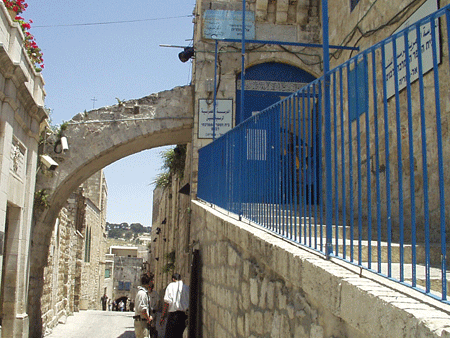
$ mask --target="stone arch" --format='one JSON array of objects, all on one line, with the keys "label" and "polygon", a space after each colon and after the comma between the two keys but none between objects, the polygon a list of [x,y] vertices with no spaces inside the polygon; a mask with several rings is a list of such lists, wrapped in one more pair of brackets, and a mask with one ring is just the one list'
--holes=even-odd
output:
[{"label": "stone arch", "polygon": [[121,102],[114,106],[105,107],[76,115],[67,125],[67,129],[62,132],[69,142],[69,150],[63,153],[58,145],[58,138],[47,140],[42,153],[50,155],[59,165],[53,172],[43,166],[38,170],[36,191],[45,190],[49,207],[43,210],[35,210],[30,253],[30,274],[28,312],[30,317],[30,337],[41,337],[42,326],[40,310],[40,299],[42,294],[43,278],[53,226],[58,214],[71,192],[97,171],[120,159],[144,150],[167,145],[189,143],[192,138],[193,116],[193,86],[183,86],[138,99]]}]

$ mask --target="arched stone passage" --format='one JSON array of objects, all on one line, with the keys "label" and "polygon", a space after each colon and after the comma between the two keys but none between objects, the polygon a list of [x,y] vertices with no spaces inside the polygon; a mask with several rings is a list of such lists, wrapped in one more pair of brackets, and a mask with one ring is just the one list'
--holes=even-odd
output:
[{"label": "arched stone passage", "polygon": [[120,159],[147,149],[174,144],[182,144],[191,142],[193,122],[193,89],[190,85],[154,94],[140,99],[121,102],[116,105],[78,114],[69,123],[63,134],[69,141],[69,151],[59,153],[59,148],[55,146],[57,139],[47,141],[43,152],[49,155],[59,164],[56,170],[52,171],[42,168],[38,171],[36,187],[36,191],[43,189],[48,193],[49,207],[43,211],[35,211],[30,257],[30,274],[28,312],[30,317],[30,337],[41,337],[42,329],[40,306],[43,283],[43,273],[47,260],[49,246],[54,223],[60,210],[72,192],[89,177],[99,170]]}]

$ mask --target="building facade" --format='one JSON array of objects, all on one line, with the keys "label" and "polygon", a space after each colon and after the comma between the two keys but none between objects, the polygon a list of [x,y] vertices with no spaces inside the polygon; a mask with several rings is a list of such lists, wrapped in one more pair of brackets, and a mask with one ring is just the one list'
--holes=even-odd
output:
[{"label": "building facade", "polygon": [[[241,55],[242,1],[197,1],[194,12],[193,73],[195,116],[192,145],[192,169],[190,179],[191,197],[196,198],[197,186],[198,150],[259,111],[287,97],[323,74],[323,66],[321,2],[317,0],[246,0],[246,39],[260,42],[247,42],[244,55]],[[381,203],[379,219],[383,220],[383,232],[387,221],[392,222],[392,228],[382,235],[397,240],[401,237],[411,242],[412,224],[417,225],[417,241],[424,241],[426,226],[430,225],[430,236],[433,244],[443,240],[438,225],[444,217],[439,209],[443,202],[439,198],[439,189],[431,189],[429,211],[423,201],[424,190],[437,184],[439,180],[444,181],[445,215],[450,211],[448,195],[449,175],[439,178],[438,153],[431,145],[428,151],[428,163],[424,166],[420,136],[408,141],[409,133],[420,131],[422,119],[427,127],[427,137],[435,142],[439,137],[436,130],[442,128],[444,169],[449,167],[448,118],[448,49],[446,44],[440,53],[437,68],[424,76],[426,115],[420,118],[418,81],[412,85],[414,95],[409,98],[405,89],[385,99],[390,115],[373,117],[375,103],[381,101],[383,67],[377,69],[376,79],[378,87],[378,97],[371,91],[364,100],[370,108],[361,114],[359,122],[346,119],[336,122],[337,127],[345,130],[347,139],[332,144],[333,154],[349,153],[361,146],[364,150],[359,159],[354,152],[351,157],[334,163],[336,170],[346,170],[340,179],[345,182],[345,192],[362,190],[360,200],[333,192],[333,201],[340,197],[336,219],[342,220],[344,215],[349,222],[375,223],[376,186],[380,187],[379,193],[382,199],[390,192],[392,200]],[[240,277],[224,271],[221,266],[230,263],[224,260],[227,254],[216,241],[214,228],[210,233],[195,220],[181,221],[184,210],[179,191],[183,185],[173,181],[171,187],[154,193],[154,204],[151,251],[151,269],[156,271],[156,282],[160,290],[164,288],[170,275],[168,266],[180,273],[184,269],[190,274],[188,259],[179,261],[181,251],[186,248],[188,257],[193,248],[205,249],[205,266],[211,262],[218,265],[216,270],[202,269],[202,305],[205,334],[209,336],[229,335],[237,332],[242,336],[269,334],[270,328],[263,332],[256,324],[273,318],[273,311],[259,309],[236,324],[235,304],[231,304],[222,296],[229,292],[229,282],[222,288],[217,288],[217,281]],[[425,0],[398,1],[376,0],[341,0],[328,2],[329,43],[336,46],[357,47],[362,51],[389,37],[397,30],[449,4],[449,1]],[[356,55],[359,51],[330,48],[330,68],[339,66]],[[350,73],[364,61],[362,57],[344,71],[342,86],[346,91],[352,84]],[[353,107],[356,94],[348,90],[349,99],[335,105],[338,112],[342,107],[346,115]],[[393,172],[390,182],[385,178],[387,161],[404,166],[403,172]],[[310,328],[301,335],[322,337],[326,336],[326,330]],[[216,125],[211,124],[214,96],[217,100],[219,118]],[[447,28],[441,21],[437,34],[440,41],[448,39]],[[437,100],[443,107],[442,121],[437,121],[433,114]],[[387,129],[379,132],[380,141],[376,142],[374,130],[376,123],[385,124]],[[434,73],[439,73],[439,85],[443,96],[436,99]],[[355,179],[349,169],[358,162],[361,178]],[[245,104],[241,102],[241,75],[245,76]],[[283,45],[277,42],[313,44],[318,46]],[[375,170],[375,148],[382,159]],[[431,264],[439,266],[445,258],[440,255]],[[427,183],[423,178],[426,166],[431,174]],[[395,120],[394,108],[400,111],[400,122]],[[407,107],[413,107],[409,127]],[[423,222],[425,212],[429,212],[431,222]],[[410,202],[414,194],[419,197],[415,206]],[[377,50],[374,59],[381,62],[381,52]],[[284,336],[298,336],[303,327],[296,334],[292,331]],[[446,217],[444,226],[448,232],[450,225]],[[414,178],[417,184],[413,189],[409,184]],[[430,29],[424,29],[424,36],[430,36]],[[423,48],[432,48],[429,39]],[[320,135],[313,141],[318,142],[326,136]],[[326,162],[324,158],[316,157],[316,162]],[[327,187],[318,192],[325,197]],[[357,123],[362,129],[357,137]],[[236,249],[230,246],[228,254]],[[208,316],[216,311],[217,317]],[[250,259],[243,254],[239,258]],[[242,74],[242,63],[246,71]],[[366,69],[372,70],[370,63]]]},{"label": "building facade", "polygon": [[53,231],[47,266],[44,271],[44,287],[41,302],[41,308],[43,328],[43,332],[48,332],[60,322],[65,322],[67,316],[80,310],[95,309],[101,309],[100,297],[105,293],[110,279],[105,274],[105,270],[109,263],[105,260],[106,242],[105,228],[106,224],[106,210],[107,188],[103,171],[100,171],[83,183],[78,190],[71,195],[64,208],[60,212]]},{"label": "building facade", "polygon": [[106,180],[102,171],[89,178],[83,186],[85,197],[84,230],[83,234],[84,240],[84,249],[82,254],[81,275],[80,310],[91,309],[101,309],[100,297],[105,293],[104,277],[105,275],[105,254],[107,249],[106,242],[106,213],[107,193]]},{"label": "building facade", "polygon": [[44,108],[44,80],[31,63],[23,46],[24,36],[18,23],[13,22],[3,3],[0,6],[0,83],[0,231],[1,297],[0,302],[1,334],[5,337],[26,337],[28,333],[27,299],[28,295],[28,254],[30,246],[36,171],[39,170],[38,151],[40,133],[48,116]]},{"label": "building facade", "polygon": [[142,257],[138,257],[138,247],[116,246],[112,246],[110,249],[110,255],[114,255],[113,287],[112,294],[112,299],[116,305],[116,310],[119,310],[118,305],[122,300],[125,306],[124,311],[130,311],[130,302],[134,302],[138,290],[137,288],[140,284],[140,278],[144,271],[144,260]]}]

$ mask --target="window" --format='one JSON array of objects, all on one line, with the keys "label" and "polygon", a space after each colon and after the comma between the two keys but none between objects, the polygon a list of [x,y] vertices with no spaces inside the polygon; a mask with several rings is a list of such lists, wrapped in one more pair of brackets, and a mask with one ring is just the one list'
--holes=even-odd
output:
[{"label": "window", "polygon": [[361,0],[350,0],[350,6],[352,12],[353,10],[359,2]]},{"label": "window", "polygon": [[110,269],[105,269],[105,278],[110,278]]},{"label": "window", "polygon": [[367,61],[364,59],[357,63],[352,70],[350,70],[348,74],[349,102],[349,117],[351,121],[355,121],[357,119],[366,112],[368,104],[368,91],[366,77],[367,79]]},{"label": "window", "polygon": [[131,282],[125,282],[124,284],[124,288],[126,291],[130,291],[131,287]]},{"label": "window", "polygon": [[124,282],[122,281],[118,281],[118,290],[123,290],[124,288]]}]

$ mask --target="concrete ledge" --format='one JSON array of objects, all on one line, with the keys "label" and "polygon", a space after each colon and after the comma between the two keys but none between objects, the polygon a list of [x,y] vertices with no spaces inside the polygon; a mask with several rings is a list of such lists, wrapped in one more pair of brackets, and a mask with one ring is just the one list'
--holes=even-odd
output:
[{"label": "concrete ledge", "polygon": [[[450,306],[434,300],[414,290],[365,271],[361,275],[358,268],[336,259],[327,260],[322,256],[286,241],[263,229],[241,222],[198,201],[192,201],[193,223],[195,227],[194,239],[198,241],[205,262],[202,272],[205,278],[202,304],[217,303],[210,307],[221,315],[215,317],[214,311],[203,311],[204,330],[207,335],[221,334],[223,330],[242,336],[265,336],[281,330],[284,337],[450,337]],[[234,291],[241,300],[240,305],[233,309],[217,299],[223,298],[224,288],[228,288],[226,298],[232,297]],[[252,327],[259,317],[267,318],[271,322],[266,329]],[[237,282],[229,278],[231,268],[239,272],[239,265],[245,266]],[[226,312],[237,318],[221,325],[220,318]],[[219,267],[223,278],[227,279],[228,286],[216,282]],[[274,300],[268,294],[281,290]],[[250,272],[251,266],[256,267],[256,276]],[[234,248],[226,251],[223,247]]]}]

